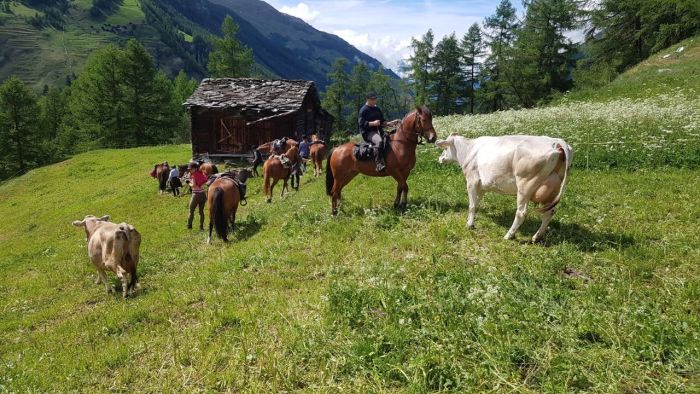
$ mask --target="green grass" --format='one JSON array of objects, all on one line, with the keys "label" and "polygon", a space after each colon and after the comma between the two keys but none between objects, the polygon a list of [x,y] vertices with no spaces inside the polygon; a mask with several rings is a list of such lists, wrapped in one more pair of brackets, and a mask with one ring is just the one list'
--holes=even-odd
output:
[{"label": "green grass", "polygon": [[139,0],[124,0],[122,4],[116,12],[107,18],[106,22],[115,25],[125,25],[129,23],[142,23],[146,17],[141,9]]},{"label": "green grass", "polygon": [[[261,195],[259,177],[250,181],[250,204],[239,209],[238,230],[231,245],[205,245],[205,233],[185,230],[186,199],[156,195],[157,183],[147,175],[153,162],[183,162],[189,157],[189,146],[95,151],[0,184],[0,269],[0,391],[18,392],[113,391],[149,392],[198,391],[401,391],[422,392],[431,390],[545,392],[694,392],[700,385],[700,301],[699,261],[700,173],[696,170],[574,171],[566,195],[543,245],[525,243],[540,224],[532,214],[515,241],[501,240],[515,213],[513,198],[487,194],[477,217],[477,230],[465,229],[467,202],[463,177],[458,167],[437,165],[435,147],[419,147],[419,162],[410,179],[409,211],[399,216],[390,209],[395,186],[393,180],[358,177],[346,190],[340,217],[332,218],[322,179],[303,179],[301,190],[267,205]],[[70,225],[71,220],[107,213],[135,225],[142,234],[141,288],[135,297],[124,301],[93,283],[95,272],[86,258],[84,232]],[[586,278],[568,277],[566,269],[582,273]]]},{"label": "green grass", "polygon": [[[435,123],[438,131],[444,136],[455,133],[469,137],[515,134],[546,135],[564,138],[574,147],[574,167],[589,169],[623,169],[658,168],[666,166],[700,168],[700,36],[684,41],[656,54],[625,73],[603,88],[570,93],[552,105],[528,110],[511,110],[488,114],[469,116],[456,115],[438,118]],[[681,45],[685,48],[681,53],[675,52]]]},{"label": "green grass", "polygon": [[[675,95],[680,90],[696,95],[700,92],[700,35],[695,37],[687,39],[657,53],[623,73],[609,84],[599,89],[586,89],[579,91],[575,91],[564,96],[559,102],[607,102],[623,98],[640,99],[661,95]],[[681,47],[685,49],[680,52],[676,51]]]}]

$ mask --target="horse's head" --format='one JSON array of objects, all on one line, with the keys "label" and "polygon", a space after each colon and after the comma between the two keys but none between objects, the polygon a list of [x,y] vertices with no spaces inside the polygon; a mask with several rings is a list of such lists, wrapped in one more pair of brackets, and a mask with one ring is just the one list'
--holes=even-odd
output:
[{"label": "horse's head", "polygon": [[432,116],[431,112],[427,106],[418,106],[415,110],[416,116],[415,118],[414,129],[416,133],[422,136],[430,143],[434,143],[437,138],[437,134],[432,124]]},{"label": "horse's head", "polygon": [[243,169],[236,171],[236,179],[242,183],[246,183],[247,179],[251,177],[252,176],[252,172],[251,170],[246,168],[247,169]]}]

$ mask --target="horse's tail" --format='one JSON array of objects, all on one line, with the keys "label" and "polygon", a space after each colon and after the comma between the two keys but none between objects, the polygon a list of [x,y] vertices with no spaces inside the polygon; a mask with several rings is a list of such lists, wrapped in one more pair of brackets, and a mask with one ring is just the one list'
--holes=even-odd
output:
[{"label": "horse's tail", "polygon": [[328,156],[326,164],[326,192],[330,197],[332,189],[334,185],[334,178],[330,164],[331,158],[333,153],[332,149],[330,153]]},{"label": "horse's tail", "polygon": [[268,167],[267,166],[263,166],[264,177],[263,182],[263,190],[265,195],[268,196],[270,195],[270,175],[268,171]]},{"label": "horse's tail", "polygon": [[212,204],[210,208],[210,220],[214,220],[214,226],[217,234],[224,242],[228,242],[227,235],[228,228],[227,223],[226,217],[224,213],[224,192],[222,188],[216,187],[214,191]]}]

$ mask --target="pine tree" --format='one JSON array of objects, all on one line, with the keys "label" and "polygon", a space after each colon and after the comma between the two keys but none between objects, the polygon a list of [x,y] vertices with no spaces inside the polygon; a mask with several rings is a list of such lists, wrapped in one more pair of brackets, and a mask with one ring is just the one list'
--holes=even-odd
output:
[{"label": "pine tree", "polygon": [[124,52],[111,44],[92,53],[79,77],[73,81],[68,105],[70,114],[67,120],[69,126],[64,129],[61,137],[62,142],[69,152],[105,146],[113,146],[124,139],[124,93],[122,85]]},{"label": "pine tree", "polygon": [[366,100],[366,95],[368,91],[370,79],[370,71],[364,62],[357,62],[351,71],[349,78],[348,92],[350,97],[349,103],[348,124],[353,124],[357,123],[357,117],[360,109]]},{"label": "pine tree", "polygon": [[518,26],[515,9],[509,0],[502,0],[496,10],[495,14],[486,18],[484,25],[490,53],[484,64],[484,73],[481,94],[488,103],[491,111],[496,111],[507,107],[511,88],[503,73],[508,59],[508,55],[515,37],[515,33]]},{"label": "pine tree", "polygon": [[575,48],[571,41],[564,34],[578,27],[579,6],[575,0],[533,0],[527,5],[525,18],[522,27],[518,32],[511,59],[505,71],[512,88],[522,106],[529,107],[536,105],[539,100],[546,99],[554,91],[565,91],[571,88],[570,70],[574,67]]},{"label": "pine tree", "polygon": [[461,53],[458,40],[453,32],[451,35],[445,37],[436,45],[431,67],[433,71],[433,83],[431,91],[436,99],[435,109],[435,113],[442,115],[453,114],[458,112],[457,104],[462,90],[463,82],[461,65],[460,61]]},{"label": "pine tree", "polygon": [[227,15],[222,25],[221,29],[223,34],[223,38],[215,38],[213,41],[213,49],[209,54],[209,61],[208,65],[209,71],[212,77],[246,77],[251,75],[254,63],[252,50],[248,48],[238,41],[236,37],[239,27],[233,20],[231,16]]},{"label": "pine tree", "polygon": [[346,131],[346,124],[344,120],[344,110],[347,100],[349,83],[349,79],[345,69],[348,63],[347,59],[343,58],[338,58],[333,64],[331,70],[327,76],[330,83],[327,87],[323,99],[322,106],[329,109],[329,111],[334,117],[337,130],[342,131]]},{"label": "pine tree", "polygon": [[196,89],[198,85],[196,80],[188,78],[183,69],[181,70],[176,77],[173,82],[172,97],[173,95],[173,107],[179,109],[181,115],[177,130],[175,142],[189,142],[189,117],[183,106],[184,102],[189,98]]},{"label": "pine tree", "polygon": [[3,168],[2,177],[12,176],[21,173],[42,162],[39,136],[36,125],[37,105],[37,100],[34,94],[17,78],[11,77],[0,86],[0,143],[7,154],[3,154],[3,158],[0,163]]},{"label": "pine tree", "polygon": [[431,28],[419,40],[412,38],[411,45],[413,53],[408,62],[408,70],[409,78],[412,82],[416,97],[415,101],[417,105],[429,104],[429,92],[431,84],[431,70],[432,58],[434,47],[434,35]]},{"label": "pine tree", "polygon": [[69,88],[60,89],[60,88],[51,87],[43,97],[39,100],[40,120],[44,133],[45,138],[52,140],[58,136],[64,121],[64,119],[68,111],[68,106]]},{"label": "pine tree", "polygon": [[172,103],[172,84],[165,74],[156,70],[153,60],[146,50],[144,46],[135,39],[130,39],[125,47],[122,67],[122,82],[124,89],[124,117],[125,139],[123,143],[131,146],[169,142],[181,110]]},{"label": "pine tree", "polygon": [[480,57],[484,54],[483,47],[484,46],[479,25],[475,22],[464,36],[461,43],[462,57],[466,71],[466,76],[465,81],[467,89],[467,95],[469,99],[469,113],[474,114],[475,106],[476,87],[479,81],[479,69],[481,64]]}]

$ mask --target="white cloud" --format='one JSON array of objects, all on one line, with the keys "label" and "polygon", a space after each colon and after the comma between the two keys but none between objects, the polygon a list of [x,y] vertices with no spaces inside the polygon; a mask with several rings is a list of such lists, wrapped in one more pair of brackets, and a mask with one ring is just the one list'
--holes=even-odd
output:
[{"label": "white cloud", "polygon": [[386,67],[398,72],[398,66],[402,58],[409,55],[410,51],[409,47],[410,43],[410,38],[400,38],[390,35],[376,36],[372,36],[368,33],[360,33],[351,29],[343,29],[339,30],[333,30],[332,33],[337,35],[360,50],[377,59]]},{"label": "white cloud", "polygon": [[292,7],[288,6],[282,6],[280,9],[281,12],[297,17],[309,23],[311,22],[319,16],[320,12],[312,9],[306,4],[301,2]]}]

